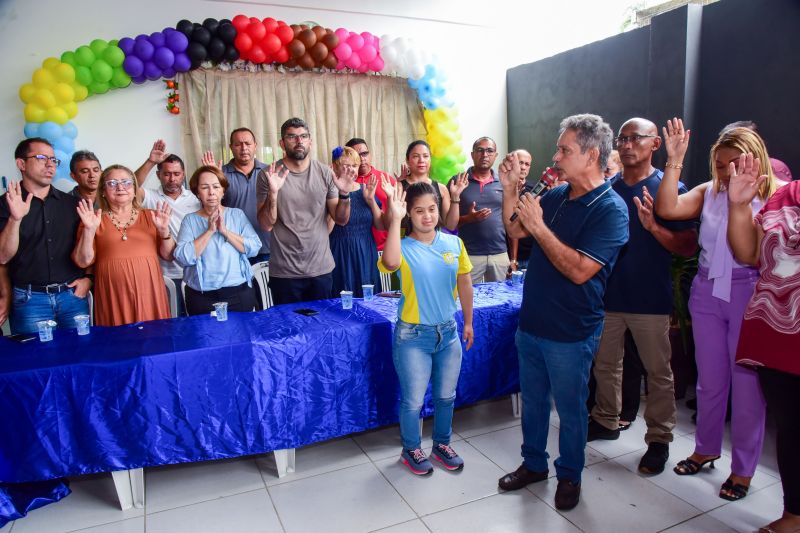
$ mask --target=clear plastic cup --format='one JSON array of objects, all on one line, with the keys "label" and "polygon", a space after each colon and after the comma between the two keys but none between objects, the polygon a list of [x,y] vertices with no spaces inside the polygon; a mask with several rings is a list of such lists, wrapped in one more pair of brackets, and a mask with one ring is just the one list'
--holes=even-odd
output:
[{"label": "clear plastic cup", "polygon": [[344,309],[352,309],[353,305],[353,291],[347,291],[343,290],[340,294],[341,295],[342,307]]},{"label": "clear plastic cup", "polygon": [[35,324],[37,325],[40,342],[47,342],[53,340],[53,334],[52,332],[53,328],[57,326],[56,322],[52,320],[45,320],[43,321],[39,321]]},{"label": "clear plastic cup", "polygon": [[363,299],[366,301],[370,301],[373,299],[374,295],[374,285],[372,284],[363,284],[362,287],[363,295]]},{"label": "clear plastic cup", "polygon": [[513,285],[522,285],[524,276],[524,272],[520,271],[514,271],[511,276]]},{"label": "clear plastic cup", "polygon": [[524,281],[526,277],[527,269],[520,269],[522,270],[518,270],[523,273],[523,278],[522,276],[523,281]]},{"label": "clear plastic cup", "polygon": [[74,317],[74,319],[77,329],[78,336],[87,335],[90,333],[90,315],[83,314],[85,315],[78,315]]},{"label": "clear plastic cup", "polygon": [[227,321],[228,317],[227,312],[228,302],[217,302],[213,304],[214,306],[217,321]]}]

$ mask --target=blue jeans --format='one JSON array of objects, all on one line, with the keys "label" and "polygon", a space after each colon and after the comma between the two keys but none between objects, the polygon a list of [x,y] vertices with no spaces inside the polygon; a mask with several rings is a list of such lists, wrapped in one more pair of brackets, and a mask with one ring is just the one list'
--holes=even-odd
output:
[{"label": "blue jeans", "polygon": [[522,401],[523,463],[528,470],[539,472],[548,470],[548,455],[546,448],[549,427],[552,395],[560,419],[559,436],[559,457],[554,463],[558,479],[580,482],[585,461],[584,450],[587,438],[588,424],[588,411],[586,405],[589,375],[593,358],[599,343],[603,323],[588,339],[576,342],[557,342],[517,330],[516,343],[518,352]]},{"label": "blue jeans", "polygon": [[49,294],[14,287],[12,296],[13,300],[10,316],[10,329],[13,334],[37,333],[38,329],[36,323],[43,320],[55,320],[60,328],[64,329],[75,328],[74,316],[85,314],[89,314],[88,302],[86,298],[79,298],[74,295],[74,289],[69,289],[59,293]]},{"label": "blue jeans", "polygon": [[452,431],[452,421],[456,389],[460,371],[462,352],[455,320],[435,325],[412,324],[397,320],[393,342],[393,361],[399,380],[401,392],[401,401],[399,417],[402,444],[405,449],[412,450],[421,447],[421,439],[419,417],[428,383],[432,380],[432,393],[434,404],[434,418],[433,439],[434,443],[449,444]]}]

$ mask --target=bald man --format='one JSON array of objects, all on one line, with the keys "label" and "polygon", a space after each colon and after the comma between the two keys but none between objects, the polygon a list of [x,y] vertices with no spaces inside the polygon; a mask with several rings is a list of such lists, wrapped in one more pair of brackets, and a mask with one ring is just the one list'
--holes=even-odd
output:
[{"label": "bald man", "polygon": [[[507,278],[510,278],[512,272],[522,269],[527,269],[527,265],[533,242],[533,237],[526,237],[521,239],[509,238],[509,251],[510,263],[508,269]],[[527,151],[523,149],[518,149],[513,152],[517,155],[520,168],[520,177],[519,186],[520,190],[524,187],[531,168],[532,160],[532,155]]]},{"label": "bald man", "polygon": [[[648,377],[648,397],[644,416],[647,426],[645,438],[648,448],[639,464],[639,471],[646,474],[657,474],[663,472],[676,421],[673,376],[670,364],[669,317],[672,310],[671,253],[689,257],[697,250],[697,233],[692,222],[666,222],[654,216],[653,203],[664,173],[652,166],[652,155],[662,146],[655,123],[643,118],[632,118],[623,124],[615,140],[623,170],[611,178],[612,188],[625,201],[629,211],[629,242],[620,254],[607,286],[605,297],[605,318],[603,331],[595,362],[594,374],[597,382],[596,401],[589,423],[588,440],[613,440],[619,437],[619,420],[625,331],[630,329]],[[686,192],[686,187],[680,184],[680,193]]]}]

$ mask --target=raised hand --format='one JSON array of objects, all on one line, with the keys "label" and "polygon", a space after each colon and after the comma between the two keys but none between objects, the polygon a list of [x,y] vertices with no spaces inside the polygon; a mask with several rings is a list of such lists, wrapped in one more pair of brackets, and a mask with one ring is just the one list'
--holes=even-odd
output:
[{"label": "raised hand", "polygon": [[404,180],[410,175],[410,171],[408,166],[404,163],[401,165],[401,169],[400,174],[394,174],[396,181],[402,181]]},{"label": "raised hand", "polygon": [[341,174],[339,175],[334,174],[333,180],[335,185],[339,190],[340,194],[348,194],[351,192],[357,176],[357,169],[350,166],[341,165]]},{"label": "raised hand", "polygon": [[156,208],[153,212],[154,225],[156,226],[159,236],[163,237],[170,234],[169,225],[170,217],[172,209],[167,202],[159,202]]},{"label": "raised hand", "polygon": [[397,189],[391,199],[390,211],[394,220],[401,220],[407,213],[406,207],[405,194],[398,182]]},{"label": "raised hand", "polygon": [[13,181],[9,183],[6,198],[9,209],[9,214],[11,219],[18,221],[20,220],[29,213],[33,194],[28,194],[27,200],[22,200],[22,194],[21,183]]},{"label": "raised hand", "polygon": [[451,199],[458,199],[463,191],[467,188],[468,184],[468,176],[466,172],[463,172],[453,179],[449,186],[449,190]]},{"label": "raised hand", "polygon": [[94,231],[99,227],[102,219],[102,211],[99,209],[94,211],[92,202],[86,199],[81,199],[78,204],[77,209],[78,214],[85,228]]},{"label": "raised hand", "polygon": [[517,191],[519,187],[520,177],[520,170],[519,161],[516,153],[510,152],[504,159],[499,168],[499,177],[504,189]]},{"label": "raised hand", "polygon": [[201,162],[203,166],[214,166],[220,168],[222,167],[222,160],[216,162],[214,156],[213,151],[209,150],[204,152],[202,157]]},{"label": "raised hand", "polygon": [[687,150],[691,132],[690,130],[685,130],[682,119],[678,118],[674,118],[667,121],[667,126],[662,129],[666,149],[668,158],[672,164],[680,164]]},{"label": "raised hand", "polygon": [[378,184],[377,178],[373,174],[366,183],[362,187],[362,193],[365,201],[369,204],[374,203],[375,194]]},{"label": "raised hand", "polygon": [[396,191],[395,186],[391,182],[388,176],[381,176],[381,182],[380,184],[381,188],[386,195],[388,200],[391,200],[394,196]]},{"label": "raised hand", "polygon": [[656,222],[654,214],[654,201],[646,187],[643,187],[643,196],[641,201],[638,197],[632,198],[637,209],[637,213],[640,221],[644,229],[651,232],[657,223]]},{"label": "raised hand", "polygon": [[276,168],[276,164],[274,161],[265,171],[270,191],[276,193],[281,189],[285,182],[289,173],[289,169],[284,166],[279,172]]},{"label": "raised hand", "polygon": [[476,202],[473,202],[468,212],[464,217],[466,218],[465,222],[469,223],[473,223],[480,222],[487,219],[491,215],[492,211],[490,208],[483,208],[479,210],[476,210]]},{"label": "raised hand", "polygon": [[728,189],[728,197],[730,204],[749,205],[757,194],[760,187],[768,177],[767,175],[759,175],[760,165],[760,160],[754,157],[752,153],[741,154],[738,160],[738,164],[731,162],[729,167],[730,179]]},{"label": "raised hand", "polygon": [[169,154],[166,151],[166,143],[161,139],[157,139],[159,140],[155,141],[149,155],[148,160],[154,164],[159,164],[163,162]]}]

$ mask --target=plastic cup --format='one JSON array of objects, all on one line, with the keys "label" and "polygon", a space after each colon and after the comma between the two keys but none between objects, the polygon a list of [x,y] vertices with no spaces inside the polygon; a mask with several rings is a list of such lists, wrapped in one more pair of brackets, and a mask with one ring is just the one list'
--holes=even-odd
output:
[{"label": "plastic cup", "polygon": [[343,290],[340,294],[341,294],[342,308],[345,309],[352,309],[353,305],[353,291],[347,291]]},{"label": "plastic cup", "polygon": [[227,321],[228,317],[227,312],[228,302],[217,302],[213,304],[215,309],[216,317],[217,321]]},{"label": "plastic cup", "polygon": [[74,319],[77,329],[78,336],[87,335],[90,333],[90,315],[75,315]]},{"label": "plastic cup", "polygon": [[44,320],[36,323],[38,329],[38,333],[40,342],[47,342],[53,340],[53,336],[52,329],[58,324],[52,320]]},{"label": "plastic cup", "polygon": [[362,287],[363,295],[363,299],[366,301],[370,301],[373,299],[374,295],[374,285],[370,284],[363,284]]},{"label": "plastic cup", "polygon": [[515,285],[522,285],[523,280],[524,276],[524,272],[520,271],[515,271],[513,272],[512,273],[512,284]]},{"label": "plastic cup", "polygon": [[523,275],[522,279],[524,280],[526,277],[527,269],[522,269],[520,270],[519,270]]}]

